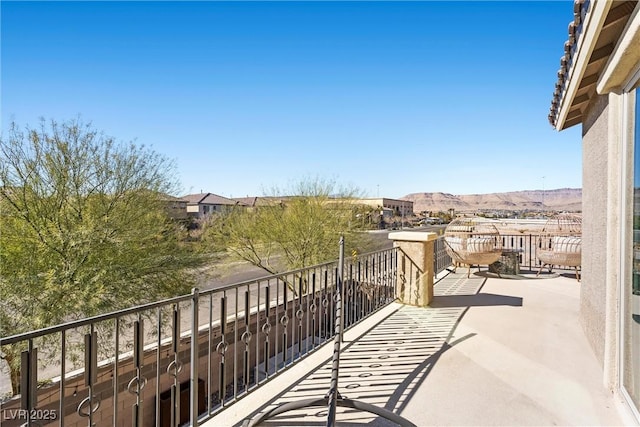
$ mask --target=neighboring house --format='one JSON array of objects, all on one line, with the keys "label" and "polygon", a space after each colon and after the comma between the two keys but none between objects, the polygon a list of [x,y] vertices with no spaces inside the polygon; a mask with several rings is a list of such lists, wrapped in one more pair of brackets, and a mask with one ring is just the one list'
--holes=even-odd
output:
[{"label": "neighboring house", "polygon": [[245,206],[236,200],[227,198],[211,193],[201,193],[197,194],[192,194],[181,197],[187,202],[186,207],[187,216],[198,218],[202,218],[210,214],[217,213],[224,213],[237,206]]},{"label": "neighboring house", "polygon": [[244,205],[248,208],[254,208],[258,205],[259,201],[258,203],[259,198],[254,196],[254,197],[235,198],[231,198],[234,200]]},{"label": "neighboring house", "polygon": [[582,275],[580,317],[587,337],[603,369],[603,383],[620,396],[640,424],[640,193],[640,88],[640,3],[636,1],[580,1],[574,3],[574,21],[569,24],[569,39],[565,45],[549,117],[551,124],[559,131],[580,123],[582,127],[583,199]]},{"label": "neighboring house", "polygon": [[182,198],[179,198],[168,195],[163,196],[163,200],[167,214],[174,219],[187,219],[187,207],[188,201]]},{"label": "neighboring house", "polygon": [[358,202],[375,208],[379,208],[388,209],[392,211],[394,215],[401,216],[411,216],[414,214],[413,209],[413,202],[411,201],[394,199],[384,198],[366,198],[362,199],[358,199]]}]

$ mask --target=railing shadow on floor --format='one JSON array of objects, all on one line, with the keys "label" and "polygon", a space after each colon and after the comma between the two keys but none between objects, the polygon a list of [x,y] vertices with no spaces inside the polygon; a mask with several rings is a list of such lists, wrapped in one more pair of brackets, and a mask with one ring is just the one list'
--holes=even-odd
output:
[{"label": "railing shadow on floor", "polygon": [[[486,277],[473,276],[467,279],[465,274],[449,274],[436,283],[434,300],[430,308],[402,306],[345,345],[341,356],[340,387],[345,397],[360,400],[400,415],[444,353],[453,347],[475,335],[470,334],[452,341],[456,328],[471,306],[522,306],[522,299],[503,295],[483,294],[481,290],[486,281]],[[316,396],[326,390],[329,381],[331,365],[329,360],[272,399],[269,403],[254,412],[253,416],[268,410],[276,405]],[[325,425],[327,413],[323,408],[307,409],[280,415],[260,424],[266,426],[314,426]],[[369,424],[379,426],[394,425],[388,421],[363,412],[348,409],[341,412],[339,425],[344,426]]]}]

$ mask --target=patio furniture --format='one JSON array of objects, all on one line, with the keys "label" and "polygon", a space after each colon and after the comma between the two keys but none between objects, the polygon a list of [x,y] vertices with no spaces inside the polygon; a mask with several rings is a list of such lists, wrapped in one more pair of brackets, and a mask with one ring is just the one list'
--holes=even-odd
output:
[{"label": "patio furniture", "polygon": [[445,247],[455,264],[463,264],[469,266],[468,273],[469,278],[472,265],[478,265],[479,270],[481,265],[489,265],[497,261],[500,257],[502,253],[502,240],[496,227],[489,221],[482,218],[474,217],[470,218],[461,218],[453,221],[445,228]]},{"label": "patio furniture", "polygon": [[581,217],[570,214],[559,214],[547,221],[538,240],[536,255],[541,264],[537,274],[538,276],[545,266],[549,266],[549,272],[552,272],[553,266],[557,266],[574,267],[576,272],[576,279],[580,282],[580,276],[579,267],[581,267]]},{"label": "patio furniture", "polygon": [[520,258],[523,252],[523,249],[503,248],[499,260],[489,266],[489,271],[500,274],[516,275],[520,275]]}]

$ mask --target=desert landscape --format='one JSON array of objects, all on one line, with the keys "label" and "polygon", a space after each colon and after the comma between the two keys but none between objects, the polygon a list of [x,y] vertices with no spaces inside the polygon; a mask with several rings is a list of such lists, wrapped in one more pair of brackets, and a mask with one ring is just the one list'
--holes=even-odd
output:
[{"label": "desert landscape", "polygon": [[432,211],[436,212],[454,209],[458,212],[509,210],[550,210],[572,212],[580,212],[582,208],[582,190],[578,188],[565,188],[549,190],[529,190],[513,192],[459,195],[437,192],[410,193],[401,199],[413,201],[414,205],[414,212]]}]

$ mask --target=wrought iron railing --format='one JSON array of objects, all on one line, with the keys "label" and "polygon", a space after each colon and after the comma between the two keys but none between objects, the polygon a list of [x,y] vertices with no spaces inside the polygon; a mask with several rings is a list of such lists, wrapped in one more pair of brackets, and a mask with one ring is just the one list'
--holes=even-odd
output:
[{"label": "wrought iron railing", "polygon": [[[537,252],[541,244],[540,235],[531,233],[529,234],[501,234],[500,238],[502,241],[502,248],[503,252],[511,251],[516,253],[520,268],[535,272],[542,265],[541,261],[537,258]],[[445,248],[444,238],[440,237],[435,241],[434,250],[434,270],[436,275],[452,265],[452,260]],[[568,268],[560,265],[554,267],[558,269],[563,269]]]},{"label": "wrought iron railing", "polygon": [[[0,341],[1,351],[19,355],[20,394],[2,403],[3,426],[23,425],[98,426],[175,426],[187,422],[194,426],[218,413],[224,407],[254,391],[271,378],[306,356],[334,336],[337,261],[204,291],[193,290],[191,294],[5,338]],[[344,326],[348,328],[395,299],[396,284],[401,276],[411,281],[415,275],[403,273],[402,268],[417,268],[403,252],[394,248],[345,259],[343,278]]]},{"label": "wrought iron railing", "polygon": [[[503,252],[506,251],[512,251],[517,253],[517,257],[520,267],[532,271],[539,269],[542,264],[540,260],[537,257],[537,252],[540,248],[541,242],[540,235],[536,234],[501,234]],[[560,269],[573,269],[573,267],[567,267],[560,265],[554,267]]]},{"label": "wrought iron railing", "polygon": [[452,265],[452,261],[451,257],[446,250],[444,238],[443,235],[435,240],[434,245],[434,273],[436,276],[447,268]]},{"label": "wrought iron railing", "polygon": [[512,234],[501,234],[502,246],[503,251],[513,251],[517,252],[520,266],[531,270],[535,268],[540,264],[536,257],[536,251],[537,235],[531,234],[522,234],[518,235]]}]

